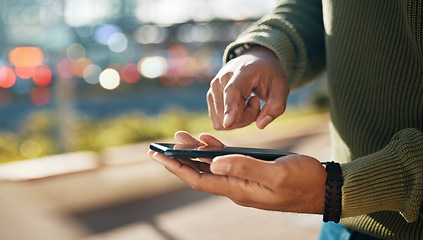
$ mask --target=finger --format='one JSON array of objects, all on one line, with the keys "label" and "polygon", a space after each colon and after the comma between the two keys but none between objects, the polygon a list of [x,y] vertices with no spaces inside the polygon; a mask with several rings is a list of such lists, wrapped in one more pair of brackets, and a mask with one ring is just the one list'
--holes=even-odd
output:
[{"label": "finger", "polygon": [[179,142],[185,144],[200,146],[203,145],[203,144],[188,133],[189,132],[183,131],[178,131],[174,134],[174,138]]},{"label": "finger", "polygon": [[253,96],[249,98],[246,106],[243,113],[242,112],[243,116],[238,118],[243,120],[239,122],[240,126],[238,127],[241,127],[249,125],[256,120],[260,112],[260,101],[259,97],[255,96]]},{"label": "finger", "polygon": [[265,127],[284,112],[286,108],[287,98],[290,90],[286,87],[280,86],[282,87],[273,87],[269,89],[268,98],[267,96],[266,102],[257,118],[256,123],[258,128],[261,129],[265,128]]},{"label": "finger", "polygon": [[224,123],[223,125],[224,117],[225,106],[224,99],[224,89],[227,84],[233,75],[232,72],[228,72],[215,79],[211,84],[211,87],[214,105],[214,111],[215,111],[218,122],[219,127],[222,127],[219,129],[224,129]]},{"label": "finger", "polygon": [[153,159],[153,154],[156,152],[154,151],[150,149],[149,149],[147,153],[147,156],[151,159]]},{"label": "finger", "polygon": [[245,104],[245,101],[243,101],[242,96],[240,91],[236,86],[232,84],[225,88],[223,96],[224,107],[223,126],[225,128],[231,128],[236,122],[238,118],[238,116],[242,114],[242,110],[246,107],[240,106],[240,102],[241,103]]},{"label": "finger", "polygon": [[211,90],[209,90],[207,94],[207,100],[208,110],[209,116],[212,122],[213,126],[214,129],[219,130],[223,129],[223,127],[221,123],[219,122],[221,122],[218,117],[215,109],[214,98]]},{"label": "finger", "polygon": [[172,173],[183,181],[192,188],[198,190],[216,194],[221,195],[226,195],[232,192],[235,186],[237,181],[242,181],[238,179],[233,179],[230,181],[228,177],[222,176],[206,173],[201,173],[195,170],[189,166],[182,163],[174,159],[170,158],[158,153],[154,153],[153,158],[158,162],[162,164],[168,171]]},{"label": "finger", "polygon": [[199,140],[206,145],[211,146],[220,146],[224,147],[226,145],[219,140],[213,136],[209,134],[205,133],[203,133],[199,135]]},{"label": "finger", "polygon": [[211,164],[210,168],[211,172],[215,174],[232,176],[251,181],[256,182],[263,184],[267,186],[272,186],[276,175],[280,181],[285,175],[284,171],[276,167],[276,163],[272,161],[265,161],[257,159],[248,156],[242,155],[234,154],[230,155],[221,156],[214,158]]},{"label": "finger", "polygon": [[211,173],[210,170],[210,164],[208,163],[194,160],[186,159],[178,159],[178,161],[185,165],[189,166],[195,170],[201,173]]}]

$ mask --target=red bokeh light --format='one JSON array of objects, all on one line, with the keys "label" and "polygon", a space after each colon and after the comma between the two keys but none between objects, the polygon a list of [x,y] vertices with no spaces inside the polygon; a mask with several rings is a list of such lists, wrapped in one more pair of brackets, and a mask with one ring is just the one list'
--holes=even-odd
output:
[{"label": "red bokeh light", "polygon": [[52,73],[50,67],[46,65],[42,65],[42,66],[36,68],[35,71],[33,78],[34,83],[38,86],[40,87],[44,87],[49,86],[52,80]]},{"label": "red bokeh light", "polygon": [[15,67],[15,71],[16,75],[22,79],[28,79],[32,78],[35,72],[35,68],[33,67]]},{"label": "red bokeh light", "polygon": [[60,61],[57,66],[57,69],[59,76],[65,79],[69,79],[73,78],[73,68],[74,68],[73,64],[70,60],[66,59],[64,59]]},{"label": "red bokeh light", "polygon": [[192,84],[194,79],[191,77],[181,77],[179,78],[178,78],[176,82],[180,85],[183,86],[188,86]]},{"label": "red bokeh light", "polygon": [[0,87],[4,88],[8,88],[12,87],[15,83],[16,81],[16,76],[12,68],[5,66],[0,68]]},{"label": "red bokeh light", "polygon": [[140,73],[139,73],[137,65],[133,63],[128,63],[122,68],[120,73],[123,80],[129,83],[134,83],[138,81],[139,81],[140,77]]},{"label": "red bokeh light", "polygon": [[161,78],[159,79],[162,85],[170,87],[170,86],[174,86],[176,82],[175,83],[175,79],[172,79],[166,76],[161,76],[163,77],[159,77]]},{"label": "red bokeh light", "polygon": [[31,91],[30,97],[33,104],[39,106],[44,106],[50,103],[51,96],[50,92],[47,88],[41,87],[37,87]]}]

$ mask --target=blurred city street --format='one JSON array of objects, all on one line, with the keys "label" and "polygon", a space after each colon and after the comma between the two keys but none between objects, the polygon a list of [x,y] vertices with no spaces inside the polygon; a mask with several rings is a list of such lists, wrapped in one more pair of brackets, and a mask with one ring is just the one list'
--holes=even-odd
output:
[{"label": "blurred city street", "polygon": [[[0,199],[0,239],[82,239],[86,240],[113,239],[179,240],[202,239],[206,240],[229,239],[253,240],[258,239],[316,239],[322,222],[322,216],[263,211],[239,206],[224,197],[192,190],[170,174],[159,164],[145,157],[149,143],[143,143],[134,145],[119,147],[104,152],[101,160],[102,166],[93,168],[91,164],[85,164],[86,169],[67,174],[61,173],[54,176],[54,172],[47,173],[50,177],[33,176],[26,180],[17,174],[23,166],[8,169],[0,168],[0,176],[7,170],[9,179],[21,179],[16,183],[5,181]],[[262,137],[258,140],[246,135],[237,139],[235,132],[219,132],[213,133],[230,145],[278,148],[313,156],[322,161],[330,160],[330,142],[328,134],[328,115],[309,116],[307,122],[302,119],[295,119],[297,127],[284,126],[277,131],[270,126],[264,130]],[[24,226],[27,231],[20,231]],[[87,159],[94,156],[86,155]]]}]

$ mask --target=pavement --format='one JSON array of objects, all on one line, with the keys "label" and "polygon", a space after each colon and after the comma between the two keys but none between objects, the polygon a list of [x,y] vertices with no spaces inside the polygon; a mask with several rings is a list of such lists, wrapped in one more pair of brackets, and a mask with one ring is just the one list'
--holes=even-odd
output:
[{"label": "pavement", "polygon": [[[161,165],[145,158],[145,153],[149,143],[140,144],[110,149],[93,159],[92,153],[86,153],[90,159],[86,169],[65,174],[59,169],[56,175],[50,169],[49,176],[33,174],[29,178],[6,175],[0,183],[0,239],[13,240],[39,239],[124,240],[138,239],[153,240],[203,240],[226,239],[230,240],[317,239],[322,223],[322,217],[318,215],[284,213],[260,210],[238,206],[225,197],[192,190],[164,169]],[[298,119],[278,129],[269,128],[265,131],[244,133],[230,132],[218,132],[214,134],[228,145],[277,148],[309,155],[323,161],[330,160],[330,143],[328,131],[328,117],[324,114],[305,121]]]}]

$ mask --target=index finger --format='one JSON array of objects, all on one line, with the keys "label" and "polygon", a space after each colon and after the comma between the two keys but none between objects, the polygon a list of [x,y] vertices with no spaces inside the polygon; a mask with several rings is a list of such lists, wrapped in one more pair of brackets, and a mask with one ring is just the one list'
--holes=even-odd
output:
[{"label": "index finger", "polygon": [[174,135],[174,137],[177,141],[182,143],[185,144],[200,146],[204,145],[203,143],[199,141],[188,133],[189,132],[183,131],[177,131]]},{"label": "index finger", "polygon": [[240,91],[231,85],[229,87],[225,88],[225,91],[223,96],[224,100],[224,115],[223,124],[224,128],[230,128],[236,121],[240,111],[240,109],[244,108],[239,106],[241,100],[241,96]]},{"label": "index finger", "polygon": [[[233,186],[233,180],[229,180],[229,177],[217,175],[205,172],[199,172],[189,166],[182,163],[175,159],[170,158],[158,153],[153,153],[151,156],[157,161],[163,165],[168,171],[172,173],[179,178],[193,189],[207,192],[220,195],[227,195],[232,192],[235,186]],[[240,181],[240,179],[234,179]]]}]

